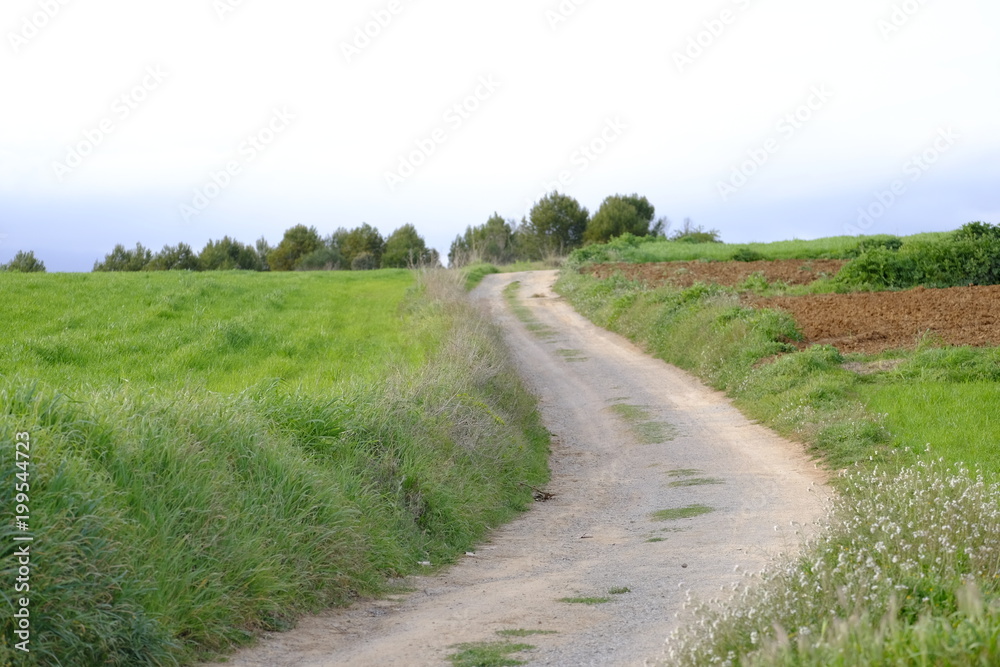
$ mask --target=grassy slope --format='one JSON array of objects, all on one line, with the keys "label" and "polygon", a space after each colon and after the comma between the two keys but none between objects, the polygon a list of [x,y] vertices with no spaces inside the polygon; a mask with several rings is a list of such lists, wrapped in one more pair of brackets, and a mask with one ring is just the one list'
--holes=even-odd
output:
[{"label": "grassy slope", "polygon": [[[730,260],[735,252],[746,249],[759,253],[765,259],[799,259],[844,258],[857,248],[860,237],[843,236],[808,240],[797,240],[762,243],[731,244],[727,243],[692,243],[669,241],[662,239],[618,239],[604,245],[587,247],[575,253],[577,257],[599,262],[616,261],[641,263],[689,260],[701,260],[720,261]],[[906,241],[931,240],[943,237],[948,233],[925,233],[903,237]]]},{"label": "grassy slope", "polygon": [[[446,562],[531,501],[518,481],[543,481],[548,440],[494,333],[460,298],[459,287],[432,274],[418,288],[408,272],[369,273],[44,276],[0,275],[0,294],[19,326],[5,328],[0,383],[0,433],[32,433],[31,525],[45,556],[37,559],[31,583],[32,651],[30,664],[173,664],[245,642],[258,630],[287,628],[298,614],[381,588],[387,578],[412,571],[419,561]],[[16,470],[7,447],[0,454],[0,501],[7,513]],[[23,657],[10,652],[11,622],[4,614],[0,663]],[[4,550],[11,544],[7,518],[0,534]],[[13,576],[5,559],[1,578]]]},{"label": "grassy slope", "polygon": [[[797,353],[786,343],[796,337],[795,325],[781,313],[741,309],[729,290],[700,286],[685,290],[647,290],[624,279],[597,280],[566,271],[556,287],[586,316],[647,346],[655,355],[693,371],[714,386],[727,391],[747,413],[808,444],[838,468],[862,463],[860,471],[839,482],[845,498],[832,517],[831,527],[801,560],[778,565],[741,593],[738,602],[720,609],[700,609],[701,624],[689,626],[672,639],[674,663],[697,665],[736,659],[736,664],[770,665],[995,664],[1000,655],[1000,490],[951,462],[966,461],[996,478],[1000,465],[996,452],[1000,355],[997,350],[927,349],[889,355],[905,359],[895,370],[863,377],[842,368],[843,359],[833,348],[817,346]],[[909,467],[928,441],[943,461]]]},{"label": "grassy slope", "polygon": [[1000,477],[1000,386],[994,381],[976,381],[964,383],[926,381],[914,383],[904,382],[863,387],[859,393],[862,401],[871,412],[885,415],[883,423],[900,445],[920,450],[929,445],[933,454],[951,462],[960,462],[981,467],[992,480]]}]

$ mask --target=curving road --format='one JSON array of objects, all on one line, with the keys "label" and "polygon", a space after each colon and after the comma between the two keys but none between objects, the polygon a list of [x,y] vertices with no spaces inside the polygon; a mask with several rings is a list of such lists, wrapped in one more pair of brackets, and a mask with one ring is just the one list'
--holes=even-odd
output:
[{"label": "curving road", "polygon": [[[828,493],[824,475],[798,446],[747,420],[721,395],[684,372],[652,358],[622,338],[592,325],[552,292],[556,272],[489,275],[472,295],[499,323],[526,382],[539,398],[543,419],[554,436],[551,483],[544,489],[556,496],[499,530],[476,553],[443,573],[410,580],[415,592],[303,620],[295,631],[274,636],[225,663],[231,667],[295,667],[445,665],[457,642],[497,641],[498,630],[523,629],[553,631],[514,640],[536,647],[515,656],[534,665],[656,665],[688,593],[708,600],[774,555],[797,548],[799,532],[821,515]],[[502,293],[515,280],[520,308],[516,317]],[[562,602],[567,597],[608,597],[610,602],[592,605]],[[669,519],[676,513],[697,515]]]}]

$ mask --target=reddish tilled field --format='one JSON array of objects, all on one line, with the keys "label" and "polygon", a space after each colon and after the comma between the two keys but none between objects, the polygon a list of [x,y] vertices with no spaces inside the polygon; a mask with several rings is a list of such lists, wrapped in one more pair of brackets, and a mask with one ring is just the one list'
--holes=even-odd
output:
[{"label": "reddish tilled field", "polygon": [[[807,344],[832,344],[842,352],[876,353],[890,349],[911,348],[925,336],[932,336],[949,345],[1000,346],[1000,286],[977,286],[943,289],[917,288],[901,292],[833,294],[765,298],[747,295],[744,301],[757,307],[779,308],[790,312],[805,334]],[[846,262],[842,260],[778,260],[751,262],[711,262],[693,261],[638,264],[614,263],[592,265],[583,271],[602,279],[618,273],[652,286],[669,283],[679,287],[688,287],[699,281],[737,286],[753,273],[761,273],[771,282],[781,281],[791,285],[809,284],[823,275],[835,275]]]},{"label": "reddish tilled field", "polygon": [[678,287],[689,287],[698,282],[709,282],[729,286],[737,286],[754,273],[762,273],[770,283],[780,281],[790,285],[809,284],[824,275],[835,276],[847,261],[841,260],[775,260],[748,262],[720,262],[686,261],[636,264],[628,263],[617,263],[597,264],[587,267],[582,271],[603,279],[620,272],[629,279],[639,280],[653,287],[668,282]]},{"label": "reddish tilled field", "polygon": [[790,312],[805,334],[808,344],[832,344],[845,353],[855,352],[876,353],[889,349],[912,348],[924,335],[930,335],[950,345],[1000,346],[1000,286],[975,286],[943,289],[916,288],[900,292],[856,293],[764,298],[752,297],[747,299],[753,306],[779,308]]}]

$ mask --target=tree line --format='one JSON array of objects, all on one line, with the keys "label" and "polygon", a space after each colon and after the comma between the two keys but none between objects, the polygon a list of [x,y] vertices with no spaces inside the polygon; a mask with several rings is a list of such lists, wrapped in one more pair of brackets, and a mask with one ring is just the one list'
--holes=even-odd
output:
[{"label": "tree line", "polygon": [[198,254],[188,244],[166,245],[156,253],[138,243],[132,249],[119,244],[101,260],[94,263],[94,272],[178,270],[201,271],[226,270],[271,271],[311,270],[369,270],[381,268],[405,268],[439,264],[438,254],[427,246],[412,224],[404,225],[385,238],[372,226],[365,223],[351,230],[342,228],[323,238],[314,226],[297,225],[286,230],[280,243],[273,248],[263,236],[252,246],[226,236],[219,240],[210,240]]},{"label": "tree line", "polygon": [[[353,229],[340,228],[323,238],[314,226],[297,225],[286,230],[280,244],[272,247],[263,236],[250,246],[227,236],[219,240],[210,240],[198,253],[186,243],[165,246],[157,253],[139,243],[132,249],[120,244],[92,266],[94,272],[174,270],[204,271],[219,270],[278,271],[303,270],[363,270],[440,265],[437,251],[429,248],[412,224],[404,225],[385,238],[372,226],[365,223]],[[469,227],[452,242],[448,255],[450,267],[458,267],[479,261],[501,264],[563,256],[583,245],[606,242],[624,234],[665,237],[670,226],[666,218],[655,219],[655,209],[645,196],[616,194],[606,198],[593,216],[573,197],[553,191],[534,204],[528,215],[519,222],[494,214],[482,225]],[[22,251],[8,264],[0,265],[1,271],[45,272],[45,265],[30,252]],[[684,226],[669,237],[676,240],[718,241],[718,232],[694,228],[687,219]]]},{"label": "tree line", "polygon": [[625,195],[618,194],[607,197],[593,216],[572,197],[553,191],[534,204],[528,215],[518,223],[495,214],[482,225],[469,227],[452,242],[448,256],[450,266],[461,266],[476,262],[507,264],[518,261],[534,261],[567,254],[575,248],[594,243],[603,243],[624,234],[639,236],[666,236],[670,223],[665,217],[654,222],[655,208],[646,197],[637,194]]}]

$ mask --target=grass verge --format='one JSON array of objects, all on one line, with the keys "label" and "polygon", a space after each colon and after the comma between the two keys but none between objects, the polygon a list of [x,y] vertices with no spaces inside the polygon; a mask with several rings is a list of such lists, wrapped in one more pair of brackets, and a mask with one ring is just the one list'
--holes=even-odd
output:
[{"label": "grass verge", "polygon": [[[625,334],[665,360],[695,372],[710,384],[729,393],[745,413],[806,444],[832,467],[853,470],[836,481],[842,495],[826,529],[795,560],[777,563],[739,589],[733,601],[695,607],[687,624],[670,638],[671,665],[767,665],[998,664],[1000,650],[1000,488],[987,482],[997,474],[998,350],[924,347],[887,356],[894,360],[874,373],[859,373],[845,368],[845,360],[865,368],[885,360],[855,355],[846,360],[835,348],[816,346],[797,352],[790,343],[799,337],[794,325],[783,313],[745,309],[737,303],[731,290],[701,285],[685,290],[666,288],[650,290],[617,277],[601,281],[565,271],[556,288],[595,323]],[[933,457],[919,456],[929,441]],[[971,472],[960,460],[981,465]],[[684,479],[698,471],[675,471]]]},{"label": "grass verge", "polygon": [[[12,649],[13,617],[0,615],[0,664],[187,664],[246,644],[261,630],[289,629],[299,615],[377,592],[424,561],[447,563],[471,548],[487,531],[530,505],[530,493],[520,482],[545,483],[548,436],[505,354],[498,334],[465,299],[459,285],[442,272],[426,274],[415,287],[412,276],[386,274],[406,279],[397,301],[380,292],[354,309],[373,311],[364,340],[348,341],[358,323],[334,327],[343,296],[328,293],[344,283],[330,282],[322,290],[314,277],[186,276],[106,276],[103,316],[69,308],[67,324],[80,338],[94,337],[93,354],[51,363],[18,359],[19,373],[0,376],[0,433],[31,433],[31,529],[44,551],[31,578],[32,653],[26,656]],[[291,367],[287,379],[266,376],[268,345],[237,345],[208,373],[179,359],[213,358],[221,339],[212,334],[190,341],[187,356],[172,357],[182,381],[158,381],[159,353],[172,341],[146,340],[150,330],[178,335],[208,320],[221,332],[237,318],[262,324],[254,335],[277,335],[292,304],[318,295],[314,319],[304,319],[296,342],[313,338],[338,350],[358,373],[335,380],[323,375],[324,350],[288,357],[306,368]],[[22,296],[42,312],[59,313],[65,276],[49,276]],[[61,329],[40,326],[7,331],[22,337],[4,351],[56,344]],[[15,471],[12,447],[0,451],[0,504],[10,513]],[[202,295],[182,308],[173,327],[157,328],[158,312],[171,310],[170,279],[180,294]],[[9,516],[4,516],[0,578],[13,581]],[[239,309],[213,301],[214,287],[222,285],[226,296],[247,300]],[[401,339],[405,354],[380,361],[382,345]],[[257,311],[275,305],[280,322],[270,329]],[[151,303],[133,297],[149,284],[156,288]],[[119,349],[132,349],[127,367],[114,356]],[[131,383],[114,377],[118,369],[131,373]],[[265,296],[286,289],[273,305]],[[131,326],[114,330],[119,316]],[[80,286],[80,299],[95,298]]]},{"label": "grass verge", "polygon": [[720,608],[701,604],[693,611],[696,621],[675,632],[668,640],[671,664],[692,666],[710,664],[827,666],[832,665],[991,665],[1000,663],[1000,486],[987,484],[976,472],[939,461],[921,462],[902,471],[855,471],[843,477],[844,494],[834,510],[829,526],[799,559],[774,566],[740,586],[734,599]]}]

